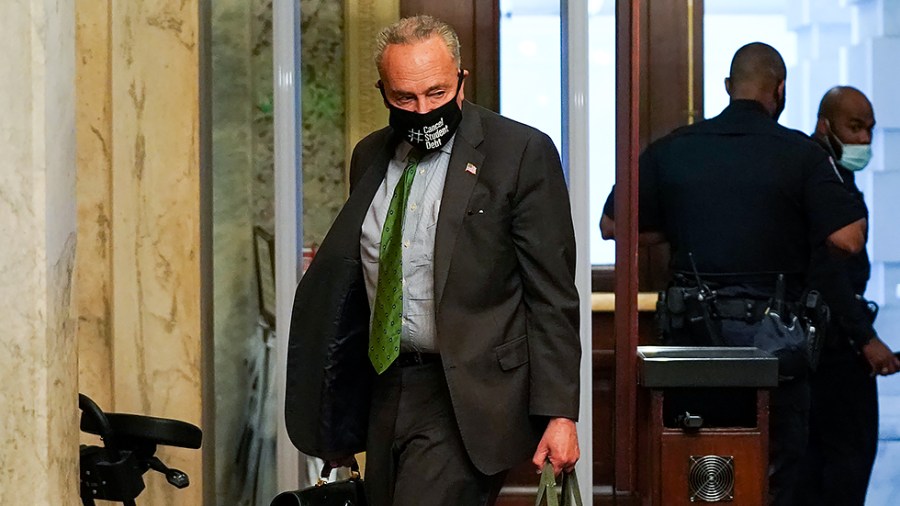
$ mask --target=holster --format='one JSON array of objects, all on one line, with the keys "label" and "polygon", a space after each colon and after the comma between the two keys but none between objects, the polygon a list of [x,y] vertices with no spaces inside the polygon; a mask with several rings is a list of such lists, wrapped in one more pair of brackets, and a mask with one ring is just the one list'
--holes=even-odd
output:
[{"label": "holster", "polygon": [[714,301],[698,301],[698,295],[700,291],[697,287],[670,286],[666,290],[659,292],[657,304],[656,320],[659,337],[665,343],[671,345],[684,345],[704,346],[721,345],[720,325],[716,318]]},{"label": "holster", "polygon": [[825,340],[830,319],[830,312],[819,292],[812,289],[803,294],[799,302],[782,304],[783,315],[768,311],[753,342],[757,347],[770,352],[779,359],[779,374],[784,379],[802,377],[817,368]]},{"label": "holster", "polygon": [[820,293],[815,290],[808,290],[801,298],[799,308],[799,317],[806,331],[807,337],[807,357],[810,369],[814,371],[817,367],[823,350],[828,339],[828,331],[831,320],[830,310]]},{"label": "holster", "polygon": [[865,308],[865,312],[869,320],[869,324],[874,324],[875,321],[879,312],[879,305],[874,301],[868,300],[861,296],[857,294],[856,298],[859,302],[863,304]]},{"label": "holster", "polygon": [[802,323],[796,315],[790,315],[787,319],[775,312],[769,312],[763,318],[757,328],[753,341],[753,346],[770,353],[778,359],[779,365],[779,380],[787,380],[805,377],[809,374],[808,334]]},{"label": "holster", "polygon": [[682,329],[684,326],[684,317],[685,309],[683,295],[680,291],[673,290],[671,286],[670,288],[659,292],[656,307],[655,319],[658,332],[658,336],[661,340],[674,329]]}]

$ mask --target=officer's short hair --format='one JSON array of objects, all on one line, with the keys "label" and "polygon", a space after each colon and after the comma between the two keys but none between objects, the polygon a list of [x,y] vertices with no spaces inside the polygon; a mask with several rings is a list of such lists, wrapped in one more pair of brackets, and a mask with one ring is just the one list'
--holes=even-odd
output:
[{"label": "officer's short hair", "polygon": [[730,76],[731,82],[737,85],[750,82],[769,85],[776,85],[786,78],[786,68],[783,58],[775,48],[762,42],[754,42],[742,46],[734,55],[730,69]]}]

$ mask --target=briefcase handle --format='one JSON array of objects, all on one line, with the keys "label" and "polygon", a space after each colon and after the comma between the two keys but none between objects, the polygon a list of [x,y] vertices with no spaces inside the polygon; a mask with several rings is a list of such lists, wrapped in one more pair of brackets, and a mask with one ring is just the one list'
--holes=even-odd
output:
[{"label": "briefcase handle", "polygon": [[583,504],[578,483],[577,476],[574,470],[569,473],[563,471],[561,479],[561,487],[562,497],[560,498],[557,493],[557,486],[553,468],[551,463],[547,460],[544,465],[541,475],[536,499],[535,506],[541,506],[542,502],[546,497],[546,506],[583,506]]},{"label": "briefcase handle", "polygon": [[[325,460],[323,466],[319,479],[316,485],[320,486],[325,484],[330,476],[332,470],[338,467],[345,467],[343,466],[332,466],[329,461]],[[351,473],[350,479],[360,479],[360,467],[354,455],[349,466]]]}]

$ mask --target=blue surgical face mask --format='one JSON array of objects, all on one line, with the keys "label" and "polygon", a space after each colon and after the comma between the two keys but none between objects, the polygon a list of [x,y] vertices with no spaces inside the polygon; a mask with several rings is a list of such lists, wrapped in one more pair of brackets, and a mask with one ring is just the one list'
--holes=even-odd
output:
[{"label": "blue surgical face mask", "polygon": [[859,171],[865,168],[871,159],[872,153],[870,144],[842,144],[842,155],[839,161],[840,164],[849,170],[854,171]]},{"label": "blue surgical face mask", "polygon": [[871,159],[872,153],[870,144],[844,144],[831,129],[830,121],[826,120],[830,139],[840,147],[841,156],[838,163],[848,170],[855,172],[860,171],[866,167]]}]

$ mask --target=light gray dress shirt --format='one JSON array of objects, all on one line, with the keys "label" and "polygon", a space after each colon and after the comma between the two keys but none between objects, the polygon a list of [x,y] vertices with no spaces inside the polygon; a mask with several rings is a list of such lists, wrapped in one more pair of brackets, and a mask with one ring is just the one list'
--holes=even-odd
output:
[{"label": "light gray dress shirt", "polygon": [[[405,214],[402,235],[403,308],[401,340],[401,351],[439,352],[435,337],[433,259],[436,226],[454,137],[438,151],[428,154],[420,161],[410,191]],[[374,197],[362,225],[360,247],[369,306],[373,308],[377,284],[382,229],[394,190],[407,164],[407,158],[412,148],[410,144],[401,142],[389,164],[385,177]]]}]

